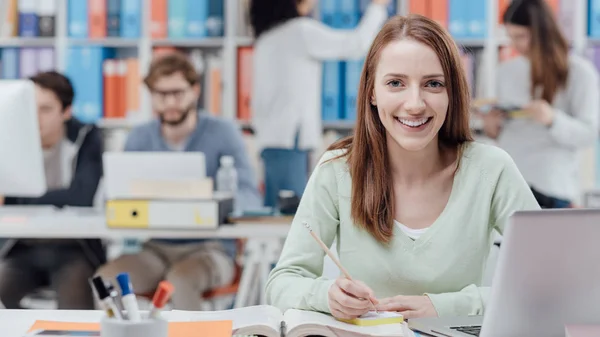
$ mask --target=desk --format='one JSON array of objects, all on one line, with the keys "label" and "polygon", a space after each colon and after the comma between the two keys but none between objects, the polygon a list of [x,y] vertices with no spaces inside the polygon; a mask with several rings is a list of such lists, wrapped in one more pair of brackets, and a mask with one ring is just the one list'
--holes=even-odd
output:
[{"label": "desk", "polygon": [[[46,239],[65,238],[76,239],[93,238],[115,240],[121,240],[125,238],[133,238],[143,240],[165,238],[192,239],[203,239],[207,238],[230,239],[244,238],[248,239],[244,261],[244,267],[235,306],[240,307],[265,303],[264,289],[271,265],[277,261],[279,254],[281,240],[286,238],[290,227],[290,223],[270,223],[266,224],[254,223],[240,223],[223,225],[215,230],[209,229],[187,230],[127,229],[112,229],[107,227],[103,210],[90,208],[67,208],[58,210],[52,207],[6,206],[0,208],[0,238],[23,238]],[[256,299],[252,295],[261,293],[260,299]]]},{"label": "desk", "polygon": [[[99,322],[105,314],[103,311],[87,310],[0,310],[0,317],[1,335],[4,337],[21,337],[29,330],[36,320],[60,321],[69,322],[79,322],[83,323],[94,322]],[[170,321],[189,321],[188,317],[180,313],[168,311],[162,313],[164,318]]]}]

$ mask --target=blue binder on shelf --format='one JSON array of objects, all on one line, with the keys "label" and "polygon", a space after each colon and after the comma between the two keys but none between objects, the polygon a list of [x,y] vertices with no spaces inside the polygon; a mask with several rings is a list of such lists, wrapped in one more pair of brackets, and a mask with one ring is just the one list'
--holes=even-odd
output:
[{"label": "blue binder on shelf", "polygon": [[168,37],[173,38],[183,38],[186,36],[187,6],[187,0],[168,0],[168,14],[167,18],[168,24]]},{"label": "blue binder on shelf", "polygon": [[[342,104],[342,85],[343,63],[341,62],[332,60],[323,62],[322,109],[322,119],[326,121],[336,121],[341,118]],[[341,24],[342,20],[338,7],[338,0],[321,0],[320,5],[321,21],[329,26],[337,28],[336,26]]]},{"label": "blue binder on shelf", "polygon": [[470,15],[471,10],[468,8],[470,4],[469,1],[471,0],[449,0],[449,15],[449,31],[453,38],[458,39],[465,39],[470,37],[470,31],[469,27]]},{"label": "blue binder on shelf", "polygon": [[192,38],[202,38],[207,36],[207,24],[209,8],[209,0],[188,0],[187,7],[187,14],[185,26],[186,36]]},{"label": "blue binder on shelf", "polygon": [[224,34],[224,24],[225,26],[224,17],[224,0],[209,0],[209,11],[208,18],[206,24],[207,35],[211,37],[222,37]]},{"label": "blue binder on shelf", "polygon": [[[343,66],[342,80],[343,85],[342,90],[343,101],[341,109],[341,119],[348,120],[356,120],[356,114],[358,87],[363,64],[363,58],[355,60],[347,60]],[[355,29],[359,22],[362,15],[366,9],[365,4],[357,0],[340,0],[340,12],[342,19],[340,26],[343,29]]]},{"label": "blue binder on shelf", "polygon": [[103,63],[105,59],[114,57],[114,50],[107,48],[96,46],[90,46],[80,47],[69,47],[67,58],[67,63],[66,75],[70,78],[77,93],[73,103],[74,116],[85,123],[94,123],[101,119],[103,115],[104,106],[103,73]]},{"label": "blue binder on shelf", "polygon": [[141,5],[141,0],[121,0],[121,10],[120,23],[119,28],[121,37],[128,38],[139,38],[141,35],[141,14],[142,10]]},{"label": "blue binder on shelf", "polygon": [[600,37],[600,0],[588,0],[588,35],[591,37]]},{"label": "blue binder on shelf", "polygon": [[87,1],[77,0],[68,0],[67,16],[68,26],[68,33],[69,37],[74,38],[86,38],[89,36],[88,23],[88,5]]},{"label": "blue binder on shelf", "polygon": [[19,79],[19,48],[2,48],[2,79]]}]

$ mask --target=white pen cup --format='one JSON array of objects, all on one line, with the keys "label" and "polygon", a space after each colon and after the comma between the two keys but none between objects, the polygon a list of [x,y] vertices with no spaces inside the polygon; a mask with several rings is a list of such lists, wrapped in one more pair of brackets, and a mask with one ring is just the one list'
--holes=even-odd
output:
[{"label": "white pen cup", "polygon": [[144,318],[140,321],[136,322],[125,320],[119,320],[107,317],[103,317],[100,323],[100,337],[168,337],[168,322],[162,318],[150,319]]}]

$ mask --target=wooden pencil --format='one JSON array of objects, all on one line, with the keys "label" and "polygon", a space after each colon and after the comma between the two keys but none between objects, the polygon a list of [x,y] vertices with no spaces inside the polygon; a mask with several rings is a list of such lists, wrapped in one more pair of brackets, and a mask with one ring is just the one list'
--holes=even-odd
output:
[{"label": "wooden pencil", "polygon": [[[327,246],[314,232],[308,223],[304,222],[304,226],[308,229],[310,234],[314,238],[324,251],[337,266],[347,279],[354,281],[349,272],[345,269],[341,263],[333,254]],[[367,300],[370,302],[376,312],[379,313],[375,305],[369,297]]]}]

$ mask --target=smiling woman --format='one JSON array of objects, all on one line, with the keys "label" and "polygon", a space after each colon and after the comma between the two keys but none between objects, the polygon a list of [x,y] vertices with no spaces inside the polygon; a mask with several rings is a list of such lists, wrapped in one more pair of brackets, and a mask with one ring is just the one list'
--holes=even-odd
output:
[{"label": "smiling woman", "polygon": [[[422,16],[415,15],[407,17],[396,16],[388,21],[375,39],[366,58],[359,87],[357,117],[354,135],[335,144],[323,156],[310,178],[276,268],[272,271],[266,288],[268,301],[283,310],[294,308],[326,312],[343,319],[355,318],[372,310],[371,301],[381,310],[401,312],[405,318],[432,316],[457,316],[483,313],[487,289],[481,286],[485,263],[491,247],[490,236],[494,229],[502,233],[507,219],[514,211],[539,208],[531,191],[509,156],[500,148],[472,142],[468,123],[469,94],[457,47],[448,33],[437,23]],[[328,247],[337,236],[337,249],[340,260],[353,279],[328,280],[323,277],[323,251],[303,228],[305,221]]]}]

